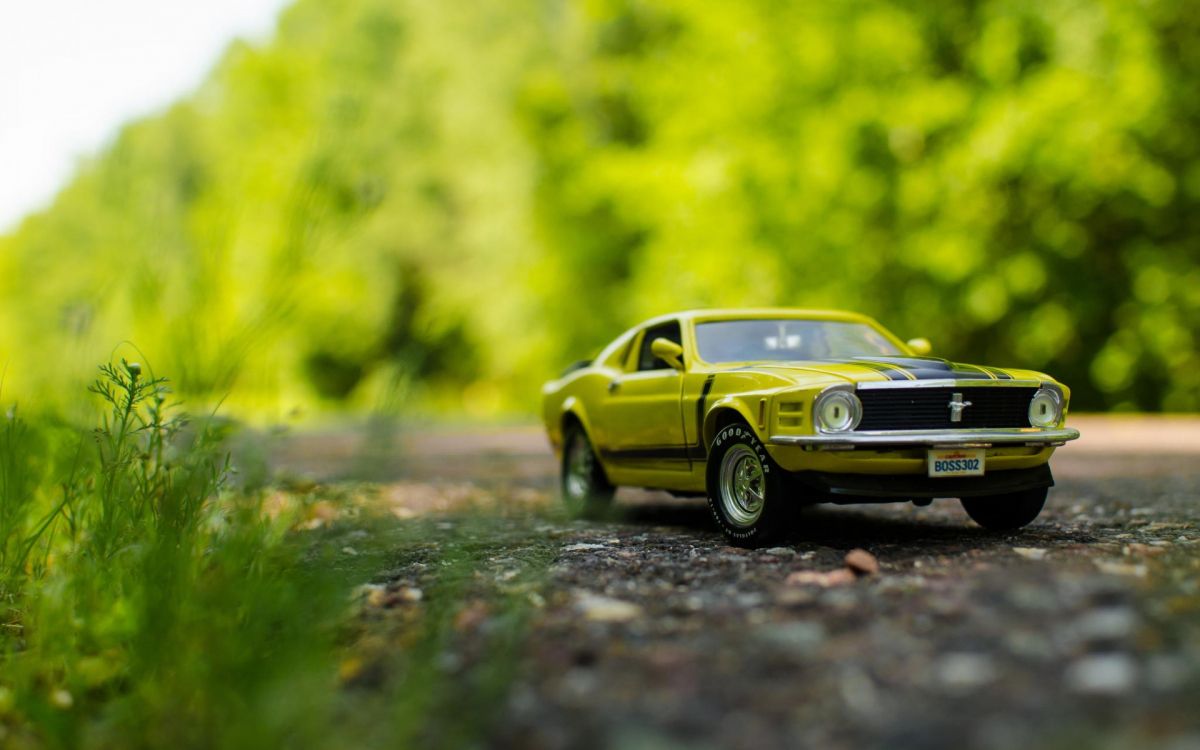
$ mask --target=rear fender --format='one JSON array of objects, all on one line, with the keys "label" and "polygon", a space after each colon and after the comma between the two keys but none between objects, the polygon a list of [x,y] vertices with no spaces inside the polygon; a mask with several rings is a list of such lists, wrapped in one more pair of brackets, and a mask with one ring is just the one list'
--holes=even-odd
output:
[{"label": "rear fender", "polygon": [[562,403],[559,418],[554,426],[554,431],[551,436],[551,442],[557,456],[561,458],[561,454],[564,438],[564,427],[569,419],[573,418],[579,422],[590,440],[594,440],[589,417],[582,401],[575,396],[570,396]]}]

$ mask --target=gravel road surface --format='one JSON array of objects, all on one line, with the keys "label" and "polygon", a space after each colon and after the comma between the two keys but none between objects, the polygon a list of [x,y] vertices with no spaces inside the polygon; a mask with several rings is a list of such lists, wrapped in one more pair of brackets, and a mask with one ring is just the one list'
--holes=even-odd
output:
[{"label": "gravel road surface", "polygon": [[953,500],[929,506],[890,505],[811,509],[781,546],[754,551],[730,548],[714,529],[704,502],[623,489],[618,516],[603,522],[570,521],[556,508],[554,462],[537,428],[403,432],[382,451],[359,433],[344,431],[287,438],[274,451],[278,469],[323,480],[353,477],[369,468],[378,503],[430,530],[420,545],[398,546],[394,566],[381,573],[364,620],[364,641],[385,650],[403,641],[401,626],[437,592],[438,545],[470,543],[474,583],[456,617],[445,663],[452,672],[497,656],[478,649],[499,611],[491,596],[500,591],[524,603],[523,636],[508,644],[512,673],[486,735],[488,746],[523,748],[1126,748],[1200,749],[1200,418],[1073,418],[1085,438],[1059,451],[1052,462],[1058,483],[1041,518],[1021,534],[988,533],[973,525]]}]

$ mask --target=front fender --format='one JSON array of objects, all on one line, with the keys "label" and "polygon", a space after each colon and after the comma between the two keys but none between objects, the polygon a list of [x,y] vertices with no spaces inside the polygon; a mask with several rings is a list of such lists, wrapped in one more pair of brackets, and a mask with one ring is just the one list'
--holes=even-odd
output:
[{"label": "front fender", "polygon": [[768,437],[764,429],[758,425],[759,420],[755,412],[757,406],[751,407],[748,401],[752,401],[756,404],[762,399],[768,398],[765,394],[757,394],[749,396],[735,395],[724,396],[713,403],[706,412],[702,434],[703,445],[707,448],[715,437],[722,416],[732,411],[738,415],[753,430],[760,440],[766,442]]}]

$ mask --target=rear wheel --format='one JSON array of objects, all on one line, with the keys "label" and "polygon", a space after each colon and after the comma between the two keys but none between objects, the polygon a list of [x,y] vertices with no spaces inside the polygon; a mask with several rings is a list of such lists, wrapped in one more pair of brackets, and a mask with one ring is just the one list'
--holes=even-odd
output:
[{"label": "rear wheel", "polygon": [[986,529],[996,531],[1010,531],[1024,527],[1035,520],[1043,508],[1048,495],[1048,488],[1044,487],[1006,494],[966,498],[960,500],[963,508],[975,522]]},{"label": "rear wheel", "polygon": [[708,503],[718,526],[732,544],[744,547],[761,547],[779,537],[785,528],[785,506],[783,472],[771,458],[762,443],[748,426],[738,423],[721,429],[711,444],[707,466]]},{"label": "rear wheel", "polygon": [[579,424],[573,424],[565,429],[561,471],[561,493],[568,512],[575,517],[594,517],[600,515],[611,505],[616,488],[609,482],[584,429]]}]

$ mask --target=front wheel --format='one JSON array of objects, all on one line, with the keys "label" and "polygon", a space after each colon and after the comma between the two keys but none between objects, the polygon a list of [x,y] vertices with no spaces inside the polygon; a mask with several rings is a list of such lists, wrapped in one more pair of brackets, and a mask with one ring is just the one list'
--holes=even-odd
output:
[{"label": "front wheel", "polygon": [[572,516],[591,518],[601,515],[611,505],[616,489],[609,481],[597,458],[586,433],[580,425],[572,425],[565,431],[561,470],[561,493],[568,511]]},{"label": "front wheel", "polygon": [[1035,520],[1043,508],[1048,495],[1048,488],[1044,487],[999,495],[964,498],[960,500],[963,508],[975,522],[986,529],[994,531],[1010,531],[1022,528]]},{"label": "front wheel", "polygon": [[777,538],[784,529],[783,510],[785,506],[783,472],[770,456],[761,442],[748,426],[736,423],[720,430],[711,444],[707,466],[707,485],[709,505],[717,524],[731,544],[744,547],[760,547]]}]

